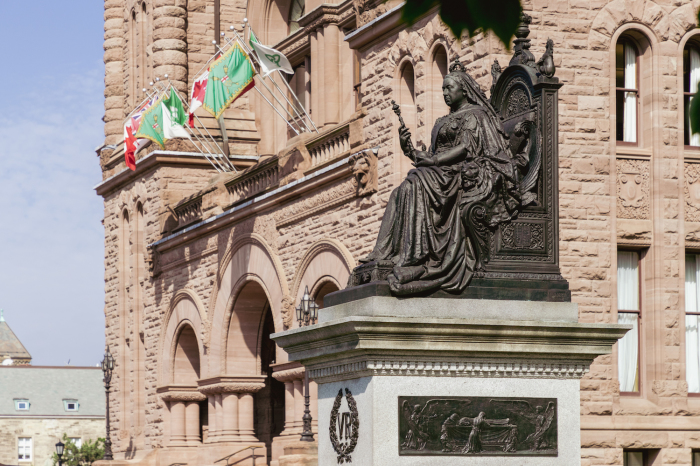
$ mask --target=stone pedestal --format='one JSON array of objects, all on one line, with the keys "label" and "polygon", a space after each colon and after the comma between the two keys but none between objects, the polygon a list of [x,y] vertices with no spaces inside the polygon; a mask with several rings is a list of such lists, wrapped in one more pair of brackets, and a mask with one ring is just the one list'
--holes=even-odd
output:
[{"label": "stone pedestal", "polygon": [[403,299],[375,296],[323,308],[318,324],[272,335],[292,360],[301,361],[318,384],[319,466],[332,466],[351,462],[365,466],[439,464],[443,465],[568,466],[580,464],[580,420],[579,382],[596,356],[610,353],[613,345],[630,327],[614,324],[579,324],[576,303],[462,299],[420,298]]}]

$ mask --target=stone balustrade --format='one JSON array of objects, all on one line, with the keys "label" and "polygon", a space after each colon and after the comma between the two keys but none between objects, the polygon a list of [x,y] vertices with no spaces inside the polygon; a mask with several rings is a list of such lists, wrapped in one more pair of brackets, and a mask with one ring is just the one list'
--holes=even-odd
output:
[{"label": "stone balustrade", "polygon": [[202,193],[199,193],[193,197],[187,198],[177,204],[174,210],[178,222],[177,229],[183,228],[202,219]]},{"label": "stone balustrade", "polygon": [[306,145],[311,159],[311,168],[316,167],[336,158],[342,154],[350,150],[350,145],[349,138],[350,134],[348,125],[344,125],[327,134],[322,134],[317,138],[313,139]]},{"label": "stone balustrade", "polygon": [[228,191],[230,204],[232,205],[237,203],[271,188],[277,187],[279,183],[280,168],[277,159],[274,158],[269,161],[263,162],[243,172],[244,173],[225,184]]}]

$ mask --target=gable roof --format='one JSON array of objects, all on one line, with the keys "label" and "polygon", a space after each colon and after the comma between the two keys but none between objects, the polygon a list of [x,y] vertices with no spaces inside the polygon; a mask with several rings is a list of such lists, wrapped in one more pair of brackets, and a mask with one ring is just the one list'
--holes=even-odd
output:
[{"label": "gable roof", "polygon": [[0,364],[6,358],[31,360],[31,356],[4,319],[5,318],[0,317]]}]

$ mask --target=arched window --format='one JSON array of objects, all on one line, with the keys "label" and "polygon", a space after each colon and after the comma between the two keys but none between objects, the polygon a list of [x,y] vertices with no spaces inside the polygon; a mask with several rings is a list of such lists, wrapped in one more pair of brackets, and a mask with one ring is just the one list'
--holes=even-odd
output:
[{"label": "arched window", "polygon": [[700,133],[691,133],[689,121],[689,107],[693,96],[698,90],[698,83],[700,80],[700,43],[693,40],[689,40],[686,45],[683,52],[683,75],[684,97],[684,146],[700,147]]},{"label": "arched window", "polygon": [[299,27],[298,20],[305,15],[305,0],[292,0],[289,12],[288,24],[289,28],[289,34],[291,34],[300,28]]},{"label": "arched window", "polygon": [[639,53],[637,45],[630,37],[624,36],[618,40],[616,47],[616,114],[617,118],[616,139],[619,143],[636,145],[638,143],[639,121],[638,115],[639,89]]},{"label": "arched window", "polygon": [[428,118],[425,125],[427,133],[426,142],[430,142],[430,132],[436,119],[448,113],[449,109],[445,103],[442,91],[442,84],[444,77],[447,73],[448,69],[448,59],[447,52],[444,46],[440,44],[435,47],[432,55],[430,81],[428,90],[430,97]]},{"label": "arched window", "polygon": [[[401,115],[412,136],[411,140],[415,147],[418,143],[416,99],[414,69],[411,63],[407,62],[400,69],[398,101],[401,111]],[[401,153],[399,148],[399,168],[401,175],[407,174],[411,167],[411,161]]]}]

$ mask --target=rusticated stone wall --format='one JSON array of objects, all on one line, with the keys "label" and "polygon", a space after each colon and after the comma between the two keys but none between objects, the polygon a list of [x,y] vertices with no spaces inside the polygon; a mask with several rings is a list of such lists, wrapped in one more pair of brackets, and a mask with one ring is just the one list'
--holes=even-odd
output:
[{"label": "rusticated stone wall", "polygon": [[[568,279],[583,322],[615,322],[617,318],[616,250],[621,247],[642,250],[642,293],[641,394],[620,396],[616,354],[599,358],[581,383],[583,465],[621,465],[624,448],[649,448],[655,464],[691,465],[691,449],[700,448],[700,399],[688,396],[685,378],[684,297],[684,254],[687,248],[700,248],[700,218],[699,157],[683,147],[682,52],[686,39],[699,32],[693,24],[696,6],[688,2],[546,0],[523,3],[531,17],[532,52],[539,58],[549,37],[553,40],[556,75],[564,84],[559,94],[560,257],[563,275]],[[371,42],[359,51],[361,81],[360,102],[365,111],[358,142],[364,147],[379,146],[377,193],[358,197],[352,176],[342,177],[254,213],[218,230],[193,230],[182,243],[165,251],[158,259],[161,275],[140,274],[139,283],[126,283],[127,297],[136,285],[142,288],[143,323],[132,322],[132,304],[120,305],[119,218],[125,205],[133,213],[138,197],[144,201],[145,244],[160,239],[166,208],[201,190],[220,185],[209,168],[170,164],[133,177],[105,195],[107,338],[117,358],[126,357],[129,345],[142,329],[146,356],[146,401],[143,449],[166,447],[168,415],[166,406],[155,391],[162,361],[162,327],[175,293],[185,290],[198,298],[204,320],[202,340],[210,343],[219,273],[241,237],[261,237],[274,261],[280,262],[283,296],[272,306],[284,315],[274,317],[294,325],[290,317],[307,264],[325,249],[313,246],[325,241],[349,267],[371,250],[389,196],[410,167],[398,149],[397,122],[389,104],[399,91],[399,66],[409,62],[414,68],[417,130],[413,141],[428,145],[431,104],[435,91],[431,61],[436,44],[444,44],[450,61],[459,56],[486,92],[491,86],[490,66],[495,58],[505,68],[511,56],[493,37],[480,35],[456,42],[433,14],[414,25]],[[211,52],[213,1],[190,0],[187,4],[156,2],[153,13],[169,11],[155,19],[154,41],[170,41],[155,53],[173,54],[173,61],[154,57],[155,66],[176,66],[179,86],[190,82]],[[645,59],[644,122],[642,144],[636,148],[618,146],[615,141],[614,84],[614,46],[619,34],[633,30],[648,42],[649,55]],[[116,17],[123,18],[121,2],[109,0],[105,3],[106,110],[105,132],[111,142],[120,137],[123,112],[123,59],[115,50],[122,48]],[[116,418],[127,419],[134,410],[131,396],[123,393],[131,374],[117,371],[111,409]],[[242,21],[243,5],[222,0],[222,29]],[[115,423],[115,452],[125,453],[135,433]],[[228,198],[218,190],[204,199],[215,199],[204,215],[223,212]],[[312,273],[334,277],[343,287],[342,273],[328,265]],[[255,113],[250,101],[242,101],[240,107]],[[268,121],[258,121],[259,131],[266,132]],[[301,178],[308,166],[302,166],[294,179]],[[183,30],[182,19],[186,7],[187,27]]]}]

